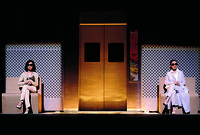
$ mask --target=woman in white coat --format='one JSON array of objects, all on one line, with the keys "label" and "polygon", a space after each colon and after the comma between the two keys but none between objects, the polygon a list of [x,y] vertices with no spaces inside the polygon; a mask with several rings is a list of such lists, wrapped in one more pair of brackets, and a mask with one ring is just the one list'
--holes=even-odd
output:
[{"label": "woman in white coat", "polygon": [[178,69],[178,64],[176,60],[172,60],[171,59],[170,64],[171,71],[167,73],[165,80],[166,89],[167,89],[166,95],[166,99],[163,104],[166,105],[168,105],[168,109],[170,109],[172,103],[172,114],[174,114],[177,106],[182,107],[184,108],[185,113],[190,113],[190,104],[189,89],[185,86],[186,84],[185,78],[183,72]]}]

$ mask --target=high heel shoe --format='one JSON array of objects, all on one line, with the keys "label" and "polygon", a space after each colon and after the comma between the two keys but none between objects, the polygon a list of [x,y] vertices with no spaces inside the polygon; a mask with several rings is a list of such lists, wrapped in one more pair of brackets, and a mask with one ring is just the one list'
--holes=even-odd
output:
[{"label": "high heel shoe", "polygon": [[16,107],[17,109],[21,109],[22,107],[23,101],[21,101],[21,105],[17,105]]},{"label": "high heel shoe", "polygon": [[16,106],[17,109],[21,109],[23,107],[21,106]]},{"label": "high heel shoe", "polygon": [[167,106],[168,104],[164,102],[163,105]]},{"label": "high heel shoe", "polygon": [[29,112],[29,108],[27,108],[24,114],[28,114]]}]

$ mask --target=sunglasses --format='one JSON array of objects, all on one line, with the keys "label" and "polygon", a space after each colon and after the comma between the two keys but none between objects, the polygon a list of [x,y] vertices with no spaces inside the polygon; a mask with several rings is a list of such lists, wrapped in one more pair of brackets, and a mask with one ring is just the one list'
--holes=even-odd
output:
[{"label": "sunglasses", "polygon": [[178,63],[172,63],[171,66],[178,65]]},{"label": "sunglasses", "polygon": [[28,66],[33,66],[33,64],[28,64]]}]

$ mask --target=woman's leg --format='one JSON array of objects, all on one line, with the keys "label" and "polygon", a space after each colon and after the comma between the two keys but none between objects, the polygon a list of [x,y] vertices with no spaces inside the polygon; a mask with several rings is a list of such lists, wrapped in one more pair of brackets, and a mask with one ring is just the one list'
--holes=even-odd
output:
[{"label": "woman's leg", "polygon": [[175,114],[177,102],[177,95],[176,90],[173,90],[171,97],[172,103],[171,101],[172,105],[172,114]]},{"label": "woman's leg", "polygon": [[172,114],[175,114],[176,108],[177,106],[181,106],[180,96],[179,92],[180,94],[180,91],[181,87],[176,85],[174,85],[173,88],[174,89],[171,96],[172,104]]},{"label": "woman's leg", "polygon": [[26,88],[27,90],[27,85],[24,85],[21,92],[20,100],[17,106],[18,109],[21,109],[21,107],[25,98]]},{"label": "woman's leg", "polygon": [[166,105],[167,105],[167,104],[169,101],[173,93],[174,89],[174,84],[170,85],[170,86],[167,90],[167,95],[166,99],[163,104]]},{"label": "woman's leg", "polygon": [[166,105],[167,105],[170,99],[170,98],[171,97],[167,96],[163,104]]},{"label": "woman's leg", "polygon": [[27,86],[27,88],[25,92],[25,100],[26,108],[29,108],[30,106],[30,92],[33,93],[37,92],[36,91],[36,87],[32,86]]},{"label": "woman's leg", "polygon": [[171,97],[174,91],[174,89],[175,85],[173,84],[171,85],[170,86],[167,90],[167,96],[170,97]]},{"label": "woman's leg", "polygon": [[178,101],[177,100],[178,96],[176,92],[176,90],[173,90],[171,97],[172,102],[172,106],[177,106],[178,104],[177,103]]},{"label": "woman's leg", "polygon": [[172,114],[175,114],[176,108],[177,107],[172,107]]},{"label": "woman's leg", "polygon": [[21,94],[20,101],[23,101],[25,99],[25,95],[28,85],[24,85],[22,89]]}]

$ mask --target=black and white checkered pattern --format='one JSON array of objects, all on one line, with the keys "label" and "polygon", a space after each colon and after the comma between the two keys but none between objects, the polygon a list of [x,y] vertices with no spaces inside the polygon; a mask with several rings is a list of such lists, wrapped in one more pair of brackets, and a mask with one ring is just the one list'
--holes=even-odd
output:
[{"label": "black and white checkered pattern", "polygon": [[[62,63],[61,58],[62,60],[61,51],[61,45],[59,44],[54,44],[51,43],[47,44],[14,44],[6,45],[6,73],[6,77],[19,77],[23,71],[24,72],[25,72],[24,68],[26,61],[30,59],[34,61],[36,66],[36,71],[42,79],[42,81],[44,85],[44,103],[46,98],[62,98],[62,72],[61,67]],[[55,108],[51,108],[52,111]],[[44,107],[48,108],[47,106]]]},{"label": "black and white checkered pattern", "polygon": [[179,65],[178,66],[179,69],[184,72],[185,77],[195,77],[195,81],[196,85],[195,84],[196,92],[200,93],[199,87],[200,83],[200,77],[199,79],[200,71],[200,48],[194,47],[182,47],[155,45],[143,45],[142,48],[142,61],[141,74],[142,78],[141,82],[142,90],[142,96],[146,98],[157,98],[158,94],[157,93],[157,87],[159,83],[159,77],[165,77],[167,72],[170,71],[170,60],[175,59],[176,59]]}]

